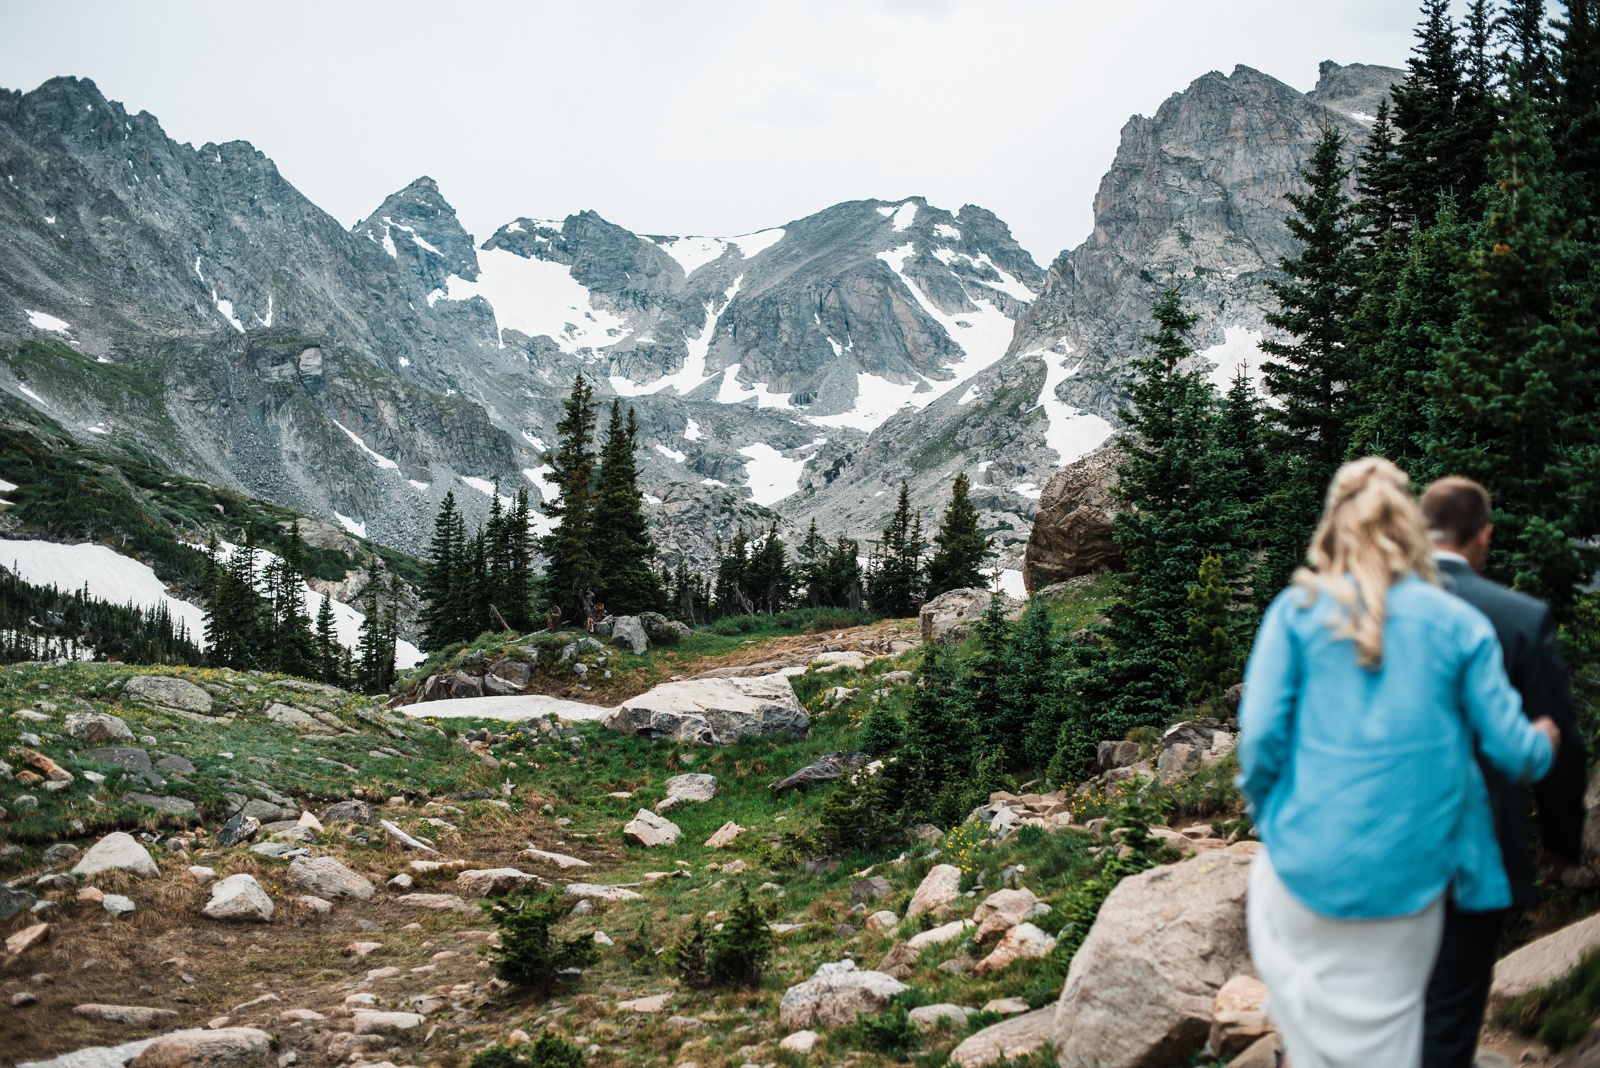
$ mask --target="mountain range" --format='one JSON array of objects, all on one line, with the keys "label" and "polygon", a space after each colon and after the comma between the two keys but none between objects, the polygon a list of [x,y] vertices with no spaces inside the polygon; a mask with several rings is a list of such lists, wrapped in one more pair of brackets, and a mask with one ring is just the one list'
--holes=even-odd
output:
[{"label": "mountain range", "polygon": [[350,229],[307,200],[249,143],[178,145],[149,113],[131,114],[85,79],[56,78],[27,93],[0,91],[0,385],[85,441],[340,524],[348,531],[413,553],[425,549],[434,513],[447,490],[481,518],[495,489],[548,494],[546,452],[575,374],[638,411],[643,484],[665,557],[704,563],[738,524],[873,537],[904,478],[931,525],[958,470],[966,470],[1005,567],[1016,567],[1041,487],[1053,470],[1097,447],[1113,432],[1128,373],[1159,289],[1175,281],[1200,319],[1195,338],[1220,383],[1257,357],[1275,264],[1295,249],[1283,219],[1301,167],[1324,125],[1343,132],[1352,159],[1397,69],[1325,62],[1310,94],[1247,67],[1202,76],[1148,117],[1131,118],[1096,198],[1094,232],[1042,270],[993,212],[971,204],[952,212],[919,198],[854,200],[745,236],[638,235],[588,210],[559,220],[516,218],[478,242],[431,178],[419,177]]}]

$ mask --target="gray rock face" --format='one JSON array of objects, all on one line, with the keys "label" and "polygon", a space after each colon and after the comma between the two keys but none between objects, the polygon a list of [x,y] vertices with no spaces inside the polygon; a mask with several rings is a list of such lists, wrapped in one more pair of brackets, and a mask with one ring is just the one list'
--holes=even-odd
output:
[{"label": "gray rock face", "polygon": [[771,675],[749,678],[703,679],[664,683],[642,695],[628,700],[604,719],[603,724],[620,733],[701,744],[726,745],[745,735],[760,737],[776,735],[805,736],[809,731],[809,718],[795,696],[786,676]]},{"label": "gray rock face", "polygon": [[213,703],[210,694],[200,687],[181,679],[162,676],[145,675],[132,677],[124,686],[123,693],[125,697],[160,707],[199,714],[210,714]]}]

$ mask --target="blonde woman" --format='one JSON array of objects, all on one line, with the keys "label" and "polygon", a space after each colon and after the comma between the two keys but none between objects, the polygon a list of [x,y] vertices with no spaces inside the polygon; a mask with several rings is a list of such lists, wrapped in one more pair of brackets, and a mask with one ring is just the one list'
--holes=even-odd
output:
[{"label": "blonde woman", "polygon": [[1511,899],[1473,746],[1506,775],[1523,782],[1544,776],[1560,735],[1548,718],[1530,725],[1504,672],[1494,630],[1480,612],[1438,587],[1429,538],[1403,472],[1385,459],[1367,458],[1344,465],[1334,477],[1304,568],[1267,611],[1249,661],[1242,707],[1239,781],[1265,847],[1252,869],[1247,913],[1252,955],[1269,995],[1267,1007],[1294,1068],[1416,1068],[1421,1058],[1424,994],[1440,940],[1445,894],[1470,911],[1507,907]]}]

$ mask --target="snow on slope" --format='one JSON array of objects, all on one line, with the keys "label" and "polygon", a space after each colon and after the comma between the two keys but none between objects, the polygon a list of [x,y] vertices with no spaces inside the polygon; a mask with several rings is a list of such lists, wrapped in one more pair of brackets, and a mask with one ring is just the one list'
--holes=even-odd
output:
[{"label": "snow on slope", "polygon": [[705,324],[699,336],[684,339],[687,351],[684,363],[680,370],[649,383],[640,385],[623,376],[617,375],[608,376],[612,387],[621,396],[633,396],[661,392],[671,387],[681,396],[701,385],[710,377],[706,371],[707,353],[721,315],[731,303],[739,289],[744,275],[739,275],[725,293],[722,307],[718,310],[708,301],[704,306],[706,314]]},{"label": "snow on slope", "polygon": [[765,443],[755,443],[739,448],[739,453],[749,458],[746,464],[747,479],[752,498],[758,505],[769,506],[797,492],[805,463],[805,459],[791,459],[784,456],[780,451]]},{"label": "snow on slope", "polygon": [[1247,378],[1259,394],[1263,390],[1261,364],[1264,356],[1259,346],[1263,336],[1261,332],[1237,327],[1226,327],[1224,343],[1206,348],[1200,355],[1216,365],[1206,376],[1220,393],[1225,393],[1232,384],[1233,378],[1241,365],[1245,368]]},{"label": "snow on slope", "polygon": [[0,540],[0,566],[10,570],[26,582],[43,586],[53,585],[66,592],[87,587],[91,596],[119,605],[133,604],[146,609],[165,605],[175,621],[182,623],[193,640],[202,641],[204,634],[204,615],[201,607],[170,595],[165,585],[147,565],[115,552],[107,546],[91,543],[67,545],[35,540]]},{"label": "snow on slope", "polygon": [[735,247],[744,259],[751,259],[783,238],[786,232],[785,228],[773,228],[742,236],[727,238],[694,236],[649,238],[672,257],[683,269],[686,275],[692,274],[702,266],[720,259],[730,246]]},{"label": "snow on slope", "polygon": [[1098,415],[1083,411],[1058,399],[1056,391],[1058,386],[1077,371],[1070,350],[1066,355],[1038,350],[1030,351],[1026,356],[1039,356],[1046,365],[1046,377],[1038,402],[1044,409],[1048,419],[1045,437],[1047,446],[1057,452],[1059,465],[1064,466],[1093,451],[1110,437],[1114,429],[1110,423]]},{"label": "snow on slope", "polygon": [[479,251],[479,278],[472,282],[450,274],[445,299],[463,301],[479,295],[491,305],[499,330],[515,329],[531,337],[548,336],[566,353],[612,345],[630,332],[623,321],[610,312],[593,307],[589,290],[574,278],[568,265],[524,257],[503,248]]},{"label": "snow on slope", "polygon": [[66,321],[44,312],[33,310],[27,310],[26,312],[30,325],[37,329],[60,333],[66,333],[70,331],[70,326]]}]

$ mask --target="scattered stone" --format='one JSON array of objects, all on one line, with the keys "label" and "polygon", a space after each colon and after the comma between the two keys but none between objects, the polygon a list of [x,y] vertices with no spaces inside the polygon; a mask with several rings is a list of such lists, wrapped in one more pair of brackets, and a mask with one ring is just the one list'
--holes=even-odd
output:
[{"label": "scattered stone", "polygon": [[959,1068],[976,1068],[1031,1055],[1051,1042],[1055,1011],[1052,1006],[1035,1011],[1022,1013],[983,1029],[968,1037],[951,1051],[948,1061]]},{"label": "scattered stone", "polygon": [[15,1008],[27,1007],[36,1004],[39,1000],[38,996],[28,991],[20,991],[12,995],[9,1003]]},{"label": "scattered stone", "polygon": [[380,820],[379,824],[396,843],[407,849],[439,855],[437,850],[419,841],[388,820]]},{"label": "scattered stone", "polygon": [[80,741],[93,744],[135,740],[133,733],[124,720],[110,713],[71,713],[65,719],[65,731],[67,735]]},{"label": "scattered stone", "polygon": [[555,864],[559,869],[584,868],[591,866],[587,861],[568,855],[546,851],[530,845],[528,849],[524,850],[522,855],[537,861]]},{"label": "scattered stone", "polygon": [[891,910],[881,910],[869,915],[865,921],[865,926],[867,930],[878,932],[886,932],[894,928],[899,923],[899,917]]},{"label": "scattered stone", "polygon": [[668,682],[623,703],[602,721],[605,726],[622,734],[639,735],[651,740],[671,740],[698,744],[727,745],[746,735],[761,737],[785,735],[803,737],[809,733],[810,720],[797,699],[786,675],[775,674],[745,678],[698,679]]},{"label": "scattered stone", "polygon": [[908,1019],[917,1030],[925,1032],[937,1028],[947,1028],[958,1031],[965,1028],[968,1016],[976,1010],[963,1006],[947,1003],[940,1003],[916,1007],[908,1012]]},{"label": "scattered stone", "polygon": [[475,907],[457,895],[436,893],[411,893],[395,898],[397,902],[415,907],[436,911],[454,911],[469,912]]},{"label": "scattered stone", "polygon": [[623,827],[624,837],[634,844],[646,847],[653,847],[663,845],[673,845],[681,834],[681,828],[673,822],[645,809],[639,809],[634,818]]},{"label": "scattered stone", "polygon": [[1252,970],[1245,924],[1245,898],[1252,850],[1240,845],[1127,877],[1109,895],[1070,966],[1056,1011],[1054,1039],[1062,1063],[1140,1064],[1150,1062],[1160,1051],[1199,1048],[1209,1033],[1215,996],[1229,978]]},{"label": "scattered stone", "polygon": [[737,836],[746,829],[733,821],[727,821],[703,844],[708,848],[719,850],[731,844]]},{"label": "scattered stone", "polygon": [[348,800],[335,803],[323,811],[322,818],[324,822],[344,821],[364,825],[373,822],[374,814],[370,805],[360,800]]},{"label": "scattered stone", "polygon": [[921,633],[924,640],[947,637],[958,641],[966,637],[971,627],[985,612],[991,599],[995,597],[1001,598],[1008,617],[1020,613],[1022,603],[1004,594],[973,588],[961,588],[944,592],[923,604],[919,618]]},{"label": "scattered stone", "polygon": [[654,807],[657,813],[665,813],[686,803],[700,803],[712,800],[717,793],[718,783],[714,775],[702,773],[689,773],[671,777],[665,782],[666,797]]},{"label": "scattered stone", "polygon": [[160,870],[144,846],[127,833],[118,831],[108,834],[86,852],[72,870],[73,875],[85,877],[109,870],[124,870],[144,878],[159,878]]},{"label": "scattered stone", "polygon": [[114,917],[118,917],[136,912],[136,905],[131,899],[123,895],[111,894],[104,894],[101,903],[105,911]]},{"label": "scattered stone", "polygon": [[979,905],[974,914],[974,920],[979,924],[974,940],[981,945],[995,940],[1017,924],[1037,914],[1034,910],[1042,903],[1036,895],[1024,888],[999,890],[989,896]]},{"label": "scattered stone", "polygon": [[188,874],[201,886],[207,886],[216,879],[216,872],[212,868],[204,866],[192,866],[187,869]]},{"label": "scattered stone", "polygon": [[213,703],[211,696],[202,688],[186,681],[172,677],[152,675],[142,675],[130,679],[123,688],[123,695],[128,698],[165,708],[209,716]]},{"label": "scattered stone", "polygon": [[49,923],[39,923],[27,927],[7,937],[5,944],[7,953],[14,959],[31,948],[42,943],[48,939],[51,929]]},{"label": "scattered stone", "polygon": [[648,651],[650,644],[646,629],[640,619],[634,616],[620,616],[613,619],[611,636],[613,644],[627,648],[636,655],[642,655]]},{"label": "scattered stone", "polygon": [[270,922],[274,912],[274,904],[252,874],[240,873],[228,877],[213,885],[211,897],[202,910],[203,914],[213,919],[232,922]]},{"label": "scattered stone", "polygon": [[302,894],[295,899],[303,906],[320,915],[325,915],[331,913],[333,906],[332,902],[320,897],[309,894]]},{"label": "scattered stone", "polygon": [[197,770],[194,764],[181,756],[173,755],[167,755],[156,761],[154,765],[156,769],[175,776],[186,776],[195,774]]},{"label": "scattered stone", "polygon": [[298,708],[274,701],[265,711],[266,718],[273,723],[301,732],[319,734],[330,733],[330,728],[309,713]]},{"label": "scattered stone", "polygon": [[91,903],[98,904],[103,902],[106,895],[100,888],[89,886],[79,890],[76,895],[76,900],[81,903]]},{"label": "scattered stone", "polygon": [[[1257,1040],[1229,1063],[1229,1068],[1278,1068],[1283,1061],[1281,1038],[1275,1032]],[[1493,1062],[1487,1059],[1486,1051],[1480,1050],[1474,1062],[1474,1068],[1496,1068]],[[1503,1063],[1503,1068],[1510,1068],[1510,1062],[1507,1058]],[[1582,1068],[1581,1062],[1569,1066],[1571,1068]],[[1563,1061],[1562,1068],[1569,1068]]]},{"label": "scattered stone", "polygon": [[75,884],[75,880],[71,875],[63,873],[52,873],[41,876],[34,881],[34,885],[47,891],[58,890],[70,890]]},{"label": "scattered stone", "polygon": [[0,885],[0,922],[8,921],[22,912],[27,910],[36,900],[36,895],[26,891],[16,890]]},{"label": "scattered stone", "polygon": [[45,850],[42,859],[45,864],[57,864],[69,860],[78,855],[81,851],[79,847],[72,843],[55,843]]},{"label": "scattered stone", "polygon": [[975,925],[972,920],[953,920],[939,926],[918,933],[910,938],[907,943],[911,948],[919,951],[930,946],[939,945],[960,939]]},{"label": "scattered stone", "polygon": [[1200,768],[1202,751],[1193,745],[1178,743],[1168,745],[1160,755],[1157,761],[1157,768],[1162,781],[1169,784],[1183,780],[1191,776]]},{"label": "scattered stone", "polygon": [[810,1030],[801,1030],[790,1034],[780,1041],[779,1046],[783,1051],[802,1055],[809,1055],[814,1050],[821,1036],[817,1032]]},{"label": "scattered stone", "polygon": [[993,1012],[1003,1015],[1016,1015],[1029,1012],[1029,1006],[1025,999],[1018,997],[1006,997],[1008,998],[993,999],[983,1005],[983,1012]]},{"label": "scattered stone", "polygon": [[530,884],[536,887],[543,882],[538,876],[513,868],[503,868],[468,870],[461,872],[455,882],[465,892],[480,898],[499,897]]},{"label": "scattered stone", "polygon": [[425,1020],[424,1016],[416,1013],[367,1011],[353,1013],[353,1030],[356,1035],[387,1034],[397,1034],[413,1030],[421,1025]]},{"label": "scattered stone", "polygon": [[907,910],[907,917],[915,916],[957,899],[960,895],[960,869],[950,864],[939,864],[932,868],[917,889]]},{"label": "scattered stone", "polygon": [[346,949],[346,952],[358,957],[364,957],[384,947],[381,943],[371,942],[363,942],[359,941],[351,943]]},{"label": "scattered stone", "polygon": [[253,853],[278,859],[288,859],[296,857],[306,857],[310,855],[310,850],[306,848],[287,841],[270,841],[253,844],[250,848]]},{"label": "scattered stone", "polygon": [[1037,959],[1048,955],[1056,946],[1057,940],[1033,924],[1024,922],[1008,928],[999,943],[992,952],[977,964],[974,972],[979,975],[987,975],[1004,969],[1017,960],[1024,959]]},{"label": "scattered stone", "polygon": [[624,901],[641,899],[643,896],[624,886],[614,886],[580,883],[568,884],[565,891],[569,896],[590,901]]},{"label": "scattered stone", "polygon": [[848,1026],[862,1013],[875,1014],[885,1010],[893,998],[910,988],[883,972],[858,970],[854,960],[847,960],[822,964],[810,979],[789,988],[780,1002],[780,1025],[788,1031],[805,1029],[819,1023],[837,1027]]},{"label": "scattered stone", "polygon": [[410,875],[405,873],[400,873],[388,880],[386,884],[389,889],[393,891],[401,891],[410,890],[414,884],[414,881]]},{"label": "scattered stone", "polygon": [[69,784],[74,781],[75,777],[46,755],[34,749],[15,747],[7,754],[12,758],[37,770],[50,783]]},{"label": "scattered stone", "polygon": [[291,862],[286,877],[288,883],[322,898],[337,899],[349,897],[368,901],[376,891],[372,882],[349,868],[332,855],[313,858],[297,857]]},{"label": "scattered stone", "polygon": [[160,1020],[177,1017],[179,1013],[173,1010],[149,1007],[115,1005],[95,1003],[84,1003],[76,1006],[71,1010],[74,1014],[85,1018],[139,1027],[150,1027]]},{"label": "scattered stone", "polygon": [[1502,959],[1495,965],[1489,999],[1490,1013],[1523,994],[1546,985],[1570,973],[1585,955],[1600,945],[1600,914],[1569,925],[1523,946]]}]

